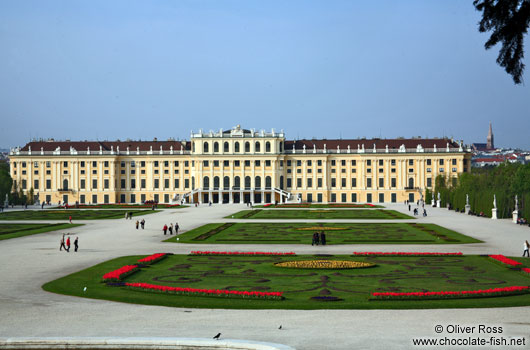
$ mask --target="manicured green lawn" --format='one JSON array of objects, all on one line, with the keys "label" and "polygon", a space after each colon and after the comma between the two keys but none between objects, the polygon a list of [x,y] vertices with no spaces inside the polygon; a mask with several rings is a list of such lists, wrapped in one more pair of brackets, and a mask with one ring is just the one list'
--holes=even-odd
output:
[{"label": "manicured green lawn", "polygon": [[365,204],[341,203],[320,204],[306,203],[289,203],[287,204],[280,204],[276,205],[272,204],[268,205],[255,205],[254,208],[385,208],[381,205]]},{"label": "manicured green lawn", "polygon": [[[215,223],[201,226],[178,236],[178,243],[233,244],[311,244],[312,236],[315,232],[325,231],[327,244],[445,244],[468,243],[480,243],[480,241],[434,224],[411,223],[281,223]],[[177,242],[177,237],[172,237],[166,242]]]},{"label": "manicured green lawn", "polygon": [[124,218],[126,212],[132,212],[133,216],[146,215],[157,211],[149,210],[128,210],[86,210],[68,209],[66,210],[36,210],[6,211],[0,214],[0,220],[68,220],[71,215],[73,221],[78,220],[114,219]]},{"label": "manicured green lawn", "polygon": [[62,230],[68,231],[68,229],[79,226],[82,226],[82,224],[11,224],[0,224],[0,240],[20,237],[30,235],[47,232],[53,231]]},{"label": "manicured green lawn", "polygon": [[393,210],[375,209],[320,209],[305,210],[291,209],[286,210],[278,209],[257,209],[253,210],[244,210],[226,217],[226,218],[247,219],[414,219],[412,217]]},{"label": "manicured green lawn", "polygon": [[[48,291],[62,294],[132,303],[197,308],[280,309],[404,309],[530,306],[530,294],[500,297],[432,300],[403,300],[395,301],[368,300],[372,292],[409,292],[474,290],[513,286],[526,286],[530,284],[530,276],[495,263],[483,256],[432,257],[353,257],[348,255],[304,256],[198,256],[172,255],[127,277],[125,282],[138,282],[177,287],[279,292],[284,292],[285,300],[263,300],[197,296],[185,296],[132,290],[117,286],[108,286],[101,282],[103,274],[136,262],[141,256],[134,256],[117,258],[45,284],[43,288]],[[366,261],[376,263],[375,267],[360,269],[309,269],[283,268],[275,266],[276,262],[315,259]],[[324,301],[312,299],[314,297],[336,297],[338,301]]]}]

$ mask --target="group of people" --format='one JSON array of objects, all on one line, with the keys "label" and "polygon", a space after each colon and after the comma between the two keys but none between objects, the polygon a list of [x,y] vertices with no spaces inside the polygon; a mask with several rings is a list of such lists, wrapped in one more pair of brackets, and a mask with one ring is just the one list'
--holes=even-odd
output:
[{"label": "group of people", "polygon": [[178,223],[175,223],[174,227],[172,223],[169,224],[171,225],[164,225],[163,228],[163,232],[165,236],[169,230],[169,234],[172,235],[174,229],[176,236],[178,233],[179,227]]},{"label": "group of people", "polygon": [[517,224],[522,225],[527,225],[528,223],[528,221],[524,218],[518,218],[517,220]]},{"label": "group of people", "polygon": [[145,219],[140,220],[142,221],[137,220],[136,223],[136,229],[140,229],[139,228],[140,225],[143,230],[145,227]]},{"label": "group of people", "polygon": [[312,246],[315,245],[326,245],[326,236],[324,231],[319,232],[315,232],[312,237]]},{"label": "group of people", "polygon": [[[419,210],[418,208],[414,208],[413,212],[415,216],[418,216],[419,214]],[[423,212],[423,217],[426,217],[427,215],[426,209],[424,207]]]},{"label": "group of people", "polygon": [[[63,235],[60,241],[60,251],[64,250],[63,249],[63,247],[65,251],[68,252],[70,251],[71,243],[70,236],[69,238],[70,233],[66,234],[63,234]],[[77,236],[74,241],[74,251],[77,252],[78,250],[79,245],[78,244],[79,240]],[[66,237],[66,241],[64,236],[68,235],[68,237]]]},{"label": "group of people", "polygon": [[125,217],[126,221],[128,219],[132,220],[133,214],[133,212],[125,212]]}]

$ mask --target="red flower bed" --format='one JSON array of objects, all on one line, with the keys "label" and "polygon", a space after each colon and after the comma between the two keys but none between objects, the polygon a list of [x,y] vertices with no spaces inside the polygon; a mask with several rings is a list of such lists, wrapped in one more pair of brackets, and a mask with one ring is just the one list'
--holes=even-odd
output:
[{"label": "red flower bed", "polygon": [[406,293],[386,292],[375,292],[371,295],[376,299],[386,300],[407,299],[432,299],[455,298],[478,297],[488,297],[495,296],[514,295],[527,293],[530,291],[528,286],[510,286],[510,287],[486,289],[486,290],[456,291],[423,292],[410,292]]},{"label": "red flower bed", "polygon": [[103,277],[103,281],[105,282],[110,281],[119,281],[123,278],[129,275],[138,270],[138,266],[136,265],[127,265],[118,269],[105,274]]},{"label": "red flower bed", "polygon": [[353,252],[353,255],[360,256],[459,256],[464,255],[460,252],[451,253],[431,252]]},{"label": "red flower bed", "polygon": [[155,263],[164,258],[167,254],[168,253],[156,253],[144,258],[138,260],[139,263],[145,263],[149,264],[151,263]]},{"label": "red flower bed", "polygon": [[515,266],[522,265],[522,263],[516,261],[505,257],[506,256],[502,255],[498,254],[500,255],[489,255],[489,257],[500,262],[511,266]]},{"label": "red flower bed", "polygon": [[267,203],[269,204],[265,204],[264,207],[268,207],[272,205],[271,203]]},{"label": "red flower bed", "polygon": [[269,292],[247,291],[233,291],[229,290],[207,289],[186,288],[166,286],[148,284],[146,283],[125,283],[126,286],[143,290],[186,295],[213,296],[222,296],[226,297],[235,296],[245,298],[255,298],[278,299],[282,299],[283,292]]},{"label": "red flower bed", "polygon": [[296,253],[292,252],[229,252],[223,251],[225,252],[215,251],[191,251],[190,255],[254,255],[252,256],[259,255],[272,255],[276,256],[291,255],[296,255]]},{"label": "red flower bed", "polygon": [[530,274],[530,268],[522,268],[521,271],[525,272]]}]

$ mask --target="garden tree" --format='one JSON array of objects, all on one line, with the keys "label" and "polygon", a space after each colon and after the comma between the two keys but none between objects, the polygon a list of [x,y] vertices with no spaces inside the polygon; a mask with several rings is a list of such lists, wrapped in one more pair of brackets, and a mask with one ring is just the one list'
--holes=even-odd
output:
[{"label": "garden tree", "polygon": [[516,85],[522,83],[522,76],[525,66],[523,62],[524,54],[524,37],[530,24],[530,1],[526,0],[474,0],[473,3],[476,9],[482,12],[482,18],[479,24],[479,32],[492,32],[490,37],[485,44],[485,48],[489,49],[501,42],[501,47],[496,61],[507,73],[511,75]]},{"label": "garden tree", "polygon": [[3,205],[5,198],[6,194],[10,193],[12,188],[13,182],[9,172],[9,165],[6,163],[0,163],[0,203]]},{"label": "garden tree", "polygon": [[530,218],[530,164],[523,165],[519,163],[512,164],[506,163],[497,167],[480,169],[473,170],[473,173],[464,173],[459,176],[457,183],[448,185],[448,181],[444,177],[440,176],[436,178],[434,192],[440,192],[443,207],[450,203],[453,208],[464,209],[467,193],[470,199],[471,210],[477,213],[483,212],[487,216],[491,216],[491,210],[493,207],[493,196],[496,195],[498,212],[499,218],[510,218],[515,207],[514,199],[517,194],[519,198],[519,209],[521,217]]},{"label": "garden tree", "polygon": [[33,187],[31,187],[28,193],[27,200],[29,204],[33,204],[34,202],[34,191]]}]

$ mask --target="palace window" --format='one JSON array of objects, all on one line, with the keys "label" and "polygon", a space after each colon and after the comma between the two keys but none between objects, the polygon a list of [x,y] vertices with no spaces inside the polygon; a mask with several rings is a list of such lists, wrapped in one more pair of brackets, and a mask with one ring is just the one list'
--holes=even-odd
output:
[{"label": "palace window", "polygon": [[260,152],[260,142],[256,141],[255,144],[255,152]]},{"label": "palace window", "polygon": [[266,150],[266,152],[269,152],[267,153],[271,152],[271,146],[270,142],[267,141],[265,146]]},{"label": "palace window", "polygon": [[235,153],[239,153],[240,151],[240,144],[239,142],[235,142]]},{"label": "palace window", "polygon": [[154,161],[154,167],[159,167],[159,162],[158,161]]},{"label": "palace window", "polygon": [[214,160],[213,162],[213,166],[215,167],[219,167],[219,161],[218,160]]},{"label": "palace window", "polygon": [[[64,167],[67,167],[68,166],[68,162],[66,161],[64,161],[63,164]],[[23,163],[23,167],[25,167],[25,163]]]},{"label": "palace window", "polygon": [[141,179],[141,189],[145,189],[146,187],[146,179]]},{"label": "palace window", "polygon": [[331,166],[335,166],[336,165],[336,161],[335,160],[331,160]]},{"label": "palace window", "polygon": [[440,159],[439,161],[439,165],[444,165],[444,159]]},{"label": "palace window", "polygon": [[414,160],[410,159],[409,161],[409,165],[412,166],[414,165]]},{"label": "palace window", "polygon": [[[104,162],[104,167],[108,167],[109,166],[109,162],[107,161]],[[65,166],[67,166],[67,162],[65,162]]]},{"label": "palace window", "polygon": [[248,142],[245,142],[245,146],[244,146],[246,154],[247,153],[251,152],[250,151],[250,142],[246,141]]},{"label": "palace window", "polygon": [[244,166],[245,165],[246,167],[250,167],[250,160],[245,160]]},{"label": "palace window", "polygon": [[136,187],[136,183],[135,179],[131,179],[131,189],[135,189]]},{"label": "palace window", "polygon": [[255,162],[255,166],[258,167],[260,167],[260,160],[256,160]]},{"label": "palace window", "polygon": [[391,187],[394,188],[396,187],[396,178],[391,178]]},{"label": "palace window", "polygon": [[204,160],[203,162],[203,166],[206,167],[210,166],[209,165],[209,161],[208,160]]},{"label": "palace window", "polygon": [[272,166],[271,165],[271,161],[270,160],[266,160],[265,162],[265,166],[268,167]]},{"label": "palace window", "polygon": [[93,189],[97,189],[98,185],[97,187],[97,179],[93,179],[92,182],[92,187]]},{"label": "palace window", "polygon": [[371,165],[371,160],[367,160],[367,162],[366,160],[367,166],[371,166],[372,164]]},{"label": "palace window", "polygon": [[85,167],[85,162],[83,161],[80,162],[80,167]]},{"label": "palace window", "polygon": [[86,183],[85,179],[81,179],[80,182],[80,189],[85,189]]},{"label": "palace window", "polygon": [[431,165],[431,159],[427,159],[426,162],[427,165]]},{"label": "palace window", "polygon": [[356,166],[356,160],[351,160],[351,164],[352,166]]},{"label": "palace window", "polygon": [[391,166],[395,166],[396,164],[396,159],[391,159]]},{"label": "palace window", "polygon": [[371,188],[372,186],[372,180],[371,178],[367,178],[367,188]]},{"label": "palace window", "polygon": [[240,162],[241,161],[238,160],[234,161],[234,167],[240,167]]},{"label": "palace window", "polygon": [[208,142],[204,142],[203,145],[203,151],[204,153],[208,153],[209,151],[209,146]]},{"label": "palace window", "polygon": [[384,169],[382,168],[380,168],[378,169],[379,173],[383,173]]},{"label": "palace window", "polygon": [[214,153],[218,153],[219,151],[219,144],[218,142],[214,142],[214,144],[213,149]]},{"label": "palace window", "polygon": [[346,166],[346,160],[341,160],[341,164],[342,166]]},{"label": "palace window", "polygon": [[322,160],[317,160],[317,166],[322,166]]},{"label": "palace window", "polygon": [[287,160],[287,166],[290,167],[292,165],[291,160]]},{"label": "palace window", "polygon": [[354,188],[357,187],[357,180],[356,178],[352,178],[351,181],[352,185],[350,186]]},{"label": "palace window", "polygon": [[167,189],[170,187],[169,182],[171,180],[167,179],[164,179],[164,188]]},{"label": "palace window", "polygon": [[224,147],[223,145],[224,152],[229,152],[229,144],[228,142],[224,142]]},{"label": "palace window", "polygon": [[154,188],[158,189],[159,187],[159,179],[154,179]]},{"label": "palace window", "polygon": [[341,178],[341,187],[346,187],[346,178]]},{"label": "palace window", "polygon": [[34,189],[38,189],[39,187],[39,180],[35,179],[37,180],[34,180],[34,187],[33,185]]},{"label": "palace window", "polygon": [[383,166],[383,161],[381,158],[379,161],[379,166]]},{"label": "palace window", "polygon": [[457,159],[452,159],[452,165],[457,165]]},{"label": "palace window", "polygon": [[382,188],[384,187],[384,178],[379,178],[379,187]]},{"label": "palace window", "polygon": [[228,160],[224,160],[223,163],[223,167],[229,167],[229,161]]},{"label": "palace window", "polygon": [[429,177],[427,179],[427,187],[432,187],[432,179],[433,178]]},{"label": "palace window", "polygon": [[297,188],[301,188],[302,186],[302,178],[297,178]]},{"label": "palace window", "polygon": [[301,160],[297,160],[297,165],[298,167],[302,166],[302,164]]},{"label": "palace window", "polygon": [[336,178],[331,178],[331,187],[336,187]]},{"label": "palace window", "polygon": [[317,187],[320,188],[322,187],[322,178],[317,178]]},{"label": "palace window", "polygon": [[92,167],[97,167],[97,162],[95,161],[92,162]]},{"label": "palace window", "polygon": [[109,179],[104,179],[104,189],[109,189]]}]

